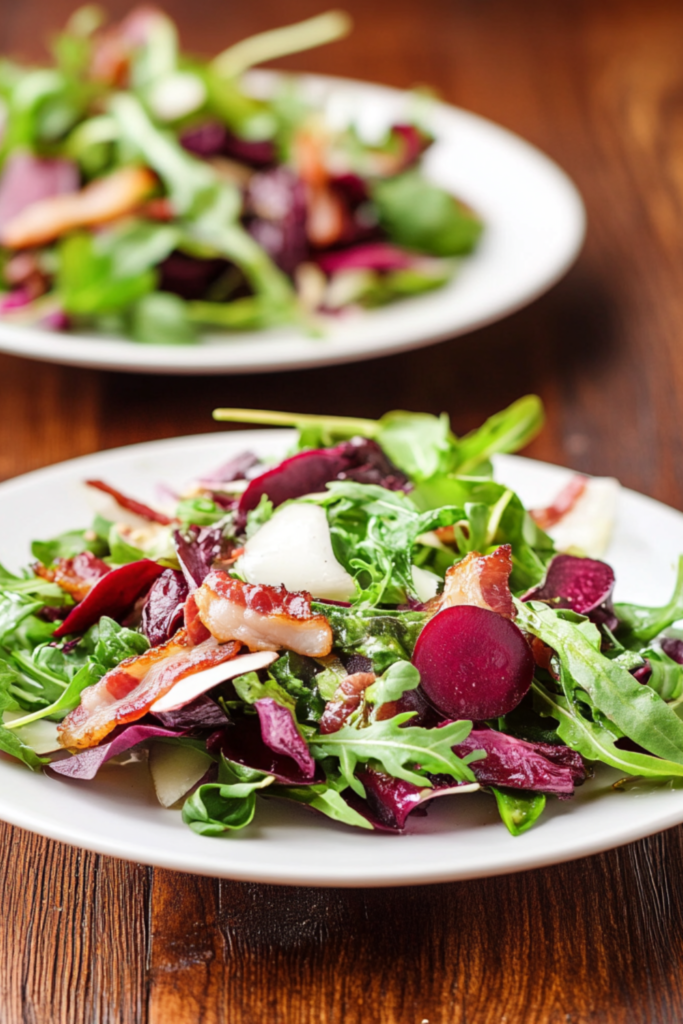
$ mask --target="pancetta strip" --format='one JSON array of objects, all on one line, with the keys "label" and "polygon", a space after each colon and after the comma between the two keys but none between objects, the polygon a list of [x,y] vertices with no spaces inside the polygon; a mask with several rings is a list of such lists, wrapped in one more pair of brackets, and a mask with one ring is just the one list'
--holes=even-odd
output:
[{"label": "pancetta strip", "polygon": [[192,674],[222,663],[234,657],[240,649],[240,643],[219,644],[212,638],[196,646],[192,645],[185,630],[180,630],[169,641],[140,655],[126,659],[108,673],[97,683],[82,691],[80,705],[68,715],[58,727],[60,745],[72,750],[80,750],[96,745],[117,726],[132,722],[141,718],[155,701],[165,694],[180,680]]},{"label": "pancetta strip", "polygon": [[269,650],[282,647],[311,657],[323,657],[331,652],[333,639],[332,631],[326,617],[311,613],[311,595],[305,592],[290,593],[284,587],[245,583],[232,578],[223,571],[217,570],[211,572],[194,594],[200,620],[218,641],[239,640],[252,650]]},{"label": "pancetta strip", "polygon": [[99,579],[111,571],[111,567],[88,551],[84,551],[71,558],[61,558],[57,560],[53,567],[47,567],[39,562],[32,567],[35,575],[55,583],[78,602],[82,601]]},{"label": "pancetta strip", "polygon": [[532,509],[529,513],[531,517],[541,529],[548,530],[562,520],[574,507],[585,491],[589,479],[577,473],[572,477],[564,488],[558,493],[550,506],[540,509]]},{"label": "pancetta strip", "polygon": [[471,552],[460,562],[450,568],[446,573],[444,590],[442,595],[440,609],[460,605],[473,605],[493,611],[512,620],[516,616],[509,586],[509,579],[512,569],[512,553],[510,544],[505,544],[496,549],[492,554],[483,556],[476,552]]},{"label": "pancetta strip", "polygon": [[135,211],[144,199],[156,186],[156,177],[144,167],[123,167],[105,177],[94,180],[78,192],[53,196],[32,203],[5,224],[0,233],[0,243],[8,248],[17,249],[43,245],[77,228],[103,224]]}]

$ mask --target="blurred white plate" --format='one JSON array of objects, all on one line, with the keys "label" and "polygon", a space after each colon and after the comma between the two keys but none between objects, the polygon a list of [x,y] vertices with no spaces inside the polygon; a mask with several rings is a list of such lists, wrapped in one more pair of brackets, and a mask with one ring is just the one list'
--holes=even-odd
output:
[{"label": "blurred white plate", "polygon": [[[103,768],[92,783],[38,775],[4,758],[0,761],[0,818],[48,837],[124,859],[201,874],[271,883],[340,886],[374,886],[425,883],[502,874],[569,860],[616,846],[683,822],[683,789],[658,789],[615,792],[609,787],[619,775],[606,769],[579,790],[573,802],[550,801],[541,822],[527,834],[513,839],[499,820],[493,799],[481,793],[433,801],[427,817],[409,819],[407,834],[395,836],[352,829],[308,813],[303,807],[259,800],[255,822],[243,831],[219,840],[197,836],[182,824],[178,811],[163,810],[156,802],[145,765]],[[288,432],[251,431],[202,436],[144,444],[74,460],[0,485],[0,561],[15,569],[29,560],[29,541],[89,523],[81,486],[83,478],[99,477],[143,499],[153,500],[157,480],[180,485],[247,447],[263,454],[282,455],[292,438]],[[674,581],[674,561],[683,548],[683,514],[635,493],[622,490],[615,537],[607,557],[617,570],[617,598],[655,604],[667,600]],[[544,504],[568,478],[568,470],[519,458],[499,458],[496,476],[516,488],[528,504]]]},{"label": "blurred white plate", "polygon": [[[547,157],[515,135],[485,119],[444,104],[434,104],[429,123],[438,140],[424,158],[429,177],[466,201],[482,215],[487,229],[475,254],[463,260],[457,278],[441,290],[383,308],[327,320],[326,336],[314,339],[291,327],[261,332],[207,334],[203,343],[195,346],[141,345],[124,339],[85,334],[58,333],[0,322],[0,350],[35,359],[130,372],[179,373],[254,373],[355,361],[399,352],[460,335],[506,316],[540,296],[567,271],[580,250],[585,230],[585,211],[578,191],[562,170]],[[336,116],[349,117],[371,127],[399,120],[406,115],[410,103],[405,93],[372,84],[315,76],[300,76],[305,94]],[[275,79],[274,73],[260,72],[251,75],[257,90],[269,89]]]}]

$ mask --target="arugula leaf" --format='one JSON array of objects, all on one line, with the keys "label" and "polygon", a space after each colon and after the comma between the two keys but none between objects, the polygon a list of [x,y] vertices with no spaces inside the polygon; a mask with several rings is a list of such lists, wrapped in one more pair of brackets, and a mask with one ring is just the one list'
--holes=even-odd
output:
[{"label": "arugula leaf", "polygon": [[84,232],[75,232],[63,239],[58,246],[58,263],[56,286],[63,308],[69,314],[86,317],[112,313],[125,308],[156,288],[156,274],[150,269],[134,274],[119,273],[114,258],[110,252],[103,251],[97,237]]},{"label": "arugula leaf", "polygon": [[658,778],[664,776],[683,776],[683,765],[664,759],[621,749],[616,746],[616,742],[623,734],[606,719],[591,722],[576,705],[570,704],[566,697],[551,693],[536,679],[532,684],[535,706],[540,714],[553,718],[558,722],[557,734],[561,740],[588,760],[600,761],[627,774]]},{"label": "arugula leaf", "polygon": [[48,763],[49,759],[41,757],[34,752],[31,747],[3,725],[0,725],[0,750],[16,758],[21,761],[34,771]]},{"label": "arugula leaf", "polygon": [[92,537],[92,530],[73,530],[64,533],[50,540],[44,541],[37,540],[32,542],[31,551],[34,557],[44,565],[49,566],[53,564],[60,558],[70,558],[85,551],[89,551],[99,557],[107,556],[108,552],[108,545],[104,539],[98,536]]},{"label": "arugula leaf", "polygon": [[108,537],[108,543],[111,561],[116,565],[122,565],[138,561],[146,557],[145,552],[126,541],[121,535],[117,524],[112,524]]},{"label": "arugula leaf", "polygon": [[443,257],[467,254],[473,250],[483,230],[483,223],[476,214],[445,190],[428,181],[415,169],[390,178],[374,180],[370,190],[371,200],[377,209],[380,223],[392,240],[398,244],[430,255]]},{"label": "arugula leaf", "polygon": [[240,699],[251,706],[255,701],[265,698],[271,698],[281,705],[288,708],[294,714],[296,706],[296,700],[287,693],[272,677],[268,677],[265,682],[261,682],[257,673],[252,671],[233,679],[232,683]]},{"label": "arugula leaf", "polygon": [[146,344],[194,344],[200,340],[195,326],[190,319],[187,303],[179,296],[164,292],[154,292],[142,297],[134,306],[131,312],[131,328],[134,340]]},{"label": "arugula leaf", "polygon": [[371,823],[354,809],[349,806],[337,790],[326,785],[322,784],[303,787],[288,787],[276,785],[269,791],[269,795],[290,800],[307,805],[319,812],[336,821],[356,827],[373,830]]},{"label": "arugula leaf", "polygon": [[538,637],[556,651],[564,669],[572,681],[589,695],[596,708],[637,744],[657,756],[683,765],[683,722],[652,688],[637,682],[625,668],[601,654],[582,631],[578,624],[539,602],[523,603],[515,599],[518,626]]},{"label": "arugula leaf", "polygon": [[545,419],[543,405],[539,397],[534,395],[528,395],[519,399],[503,410],[487,419],[483,425],[460,439],[459,443],[457,469],[460,474],[466,474],[496,453],[513,452],[527,445],[541,430]]},{"label": "arugula leaf", "polygon": [[[488,461],[494,453],[516,451],[529,443],[542,427],[544,416],[541,400],[536,396],[528,394],[490,418],[479,428],[471,432],[459,441],[451,431],[448,416],[435,417],[428,414],[397,411],[387,413],[378,420],[336,416],[323,416],[262,410],[224,408],[213,410],[215,420],[278,426],[293,426],[299,430],[298,449],[331,446],[358,435],[375,440],[401,470],[417,482],[455,473],[466,474],[483,465],[490,476]],[[451,503],[445,499],[424,508]]]},{"label": "arugula leaf", "polygon": [[406,712],[361,728],[346,724],[336,732],[326,735],[320,734],[311,739],[309,746],[314,757],[320,759],[329,756],[338,757],[343,780],[361,797],[365,797],[365,789],[354,773],[357,764],[373,760],[379,762],[388,774],[423,787],[431,785],[425,777],[406,767],[407,764],[419,765],[422,771],[450,775],[459,780],[476,781],[467,761],[474,759],[472,754],[463,760],[453,754],[452,747],[466,738],[471,730],[471,722],[452,722],[436,730],[404,725],[416,713]]},{"label": "arugula leaf", "polygon": [[640,642],[649,642],[674,622],[683,618],[683,554],[679,559],[676,582],[672,596],[667,604],[655,608],[626,603],[615,603],[615,613],[620,622],[616,633],[619,640],[626,646]]},{"label": "arugula leaf", "polygon": [[641,660],[647,659],[652,671],[647,683],[652,688],[665,700],[678,702],[679,698],[683,695],[683,666],[668,656],[663,650],[652,648],[639,651],[639,656]]},{"label": "arugula leaf", "polygon": [[222,758],[219,770],[218,782],[203,784],[185,801],[182,810],[182,819],[193,831],[201,835],[217,836],[229,831],[238,830],[249,824],[253,819],[255,811],[255,792],[270,786],[274,780],[273,776],[251,770],[239,771],[237,765]]},{"label": "arugula leaf", "polygon": [[418,670],[409,662],[399,661],[392,664],[383,675],[365,690],[365,699],[376,706],[399,700],[406,691],[416,689],[420,682],[420,676]]},{"label": "arugula leaf", "polygon": [[437,527],[450,525],[466,517],[465,510],[455,507],[445,507],[420,513],[407,495],[378,486],[347,481],[335,481],[329,484],[326,494],[313,500],[326,509],[335,555],[353,575],[360,590],[353,603],[363,607],[371,607],[381,603],[400,603],[409,595],[419,599],[414,586],[412,571],[412,548],[418,536]]},{"label": "arugula leaf", "polygon": [[533,826],[542,814],[546,804],[546,795],[542,793],[516,790],[500,787],[490,787],[496,799],[499,812],[502,820],[512,835],[517,836],[522,834]]},{"label": "arugula leaf", "polygon": [[333,631],[334,646],[348,653],[358,653],[372,660],[375,673],[383,673],[393,662],[410,661],[418,637],[427,619],[427,615],[422,612],[385,612],[372,609],[345,608],[313,602],[313,611],[325,615]]},{"label": "arugula leaf", "polygon": [[311,669],[310,663],[303,657],[291,651],[287,651],[269,668],[269,673],[296,702],[295,717],[300,722],[316,723],[320,720],[325,708],[327,693],[320,678],[323,673],[315,674]]},{"label": "arugula leaf", "polygon": [[226,510],[222,509],[211,499],[200,497],[182,499],[176,507],[175,514],[183,526],[192,525],[204,526],[216,523],[226,518]]}]

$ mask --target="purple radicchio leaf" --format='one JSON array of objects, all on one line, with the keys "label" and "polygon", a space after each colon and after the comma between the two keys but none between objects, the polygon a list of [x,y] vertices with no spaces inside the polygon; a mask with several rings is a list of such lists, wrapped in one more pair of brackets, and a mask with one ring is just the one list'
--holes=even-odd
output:
[{"label": "purple radicchio leaf", "polygon": [[226,715],[217,703],[206,695],[202,694],[189,703],[173,711],[155,713],[154,717],[158,719],[164,727],[174,729],[213,729],[220,728],[226,724]]},{"label": "purple radicchio leaf", "polygon": [[200,586],[210,571],[214,562],[220,557],[223,539],[222,528],[215,526],[202,527],[191,526],[183,533],[179,530],[174,531],[174,540],[177,557],[191,593]]},{"label": "purple radicchio leaf", "polygon": [[110,759],[147,740],[159,738],[177,738],[181,732],[149,725],[131,725],[124,728],[112,739],[64,759],[52,762],[50,766],[51,770],[66,777],[83,780],[92,780],[102,765]]},{"label": "purple radicchio leaf", "polygon": [[291,756],[277,752],[263,741],[260,718],[254,715],[242,715],[232,720],[222,729],[214,733],[207,741],[207,749],[214,754],[223,753],[226,758],[253,769],[273,775],[280,784],[298,786],[324,782],[325,776],[320,766],[314,762],[314,775],[310,777],[308,769],[303,770]]},{"label": "purple radicchio leaf", "polygon": [[292,275],[298,266],[309,258],[309,250],[306,229],[307,215],[306,192],[302,181],[287,167],[278,167],[253,176],[249,184],[246,200],[248,211],[253,215],[248,224],[249,232],[280,268],[286,273]]},{"label": "purple radicchio leaf", "polygon": [[64,621],[54,632],[54,637],[59,638],[70,633],[81,633],[105,615],[120,622],[129,611],[137,599],[142,596],[164,570],[158,563],[149,559],[142,559],[112,570],[98,580],[83,600],[72,609]]},{"label": "purple radicchio leaf", "polygon": [[344,792],[344,798],[377,827],[392,831],[402,831],[408,817],[413,812],[420,813],[426,811],[425,803],[434,798],[455,793],[464,786],[467,790],[470,784],[458,783],[455,779],[444,776],[429,776],[433,788],[419,787],[405,780],[395,778],[385,773],[369,768],[356,772],[365,789],[367,795],[364,801],[359,798],[353,802],[349,792]]},{"label": "purple radicchio leaf", "polygon": [[34,156],[26,152],[17,152],[7,157],[0,182],[0,228],[4,228],[9,221],[32,203],[47,198],[77,191],[79,186],[79,175],[77,165],[71,161],[59,159],[45,159]]},{"label": "purple radicchio leaf", "polygon": [[252,452],[247,450],[236,455],[212,471],[204,474],[200,477],[200,483],[211,485],[223,484],[246,479],[246,473],[259,463],[259,458]]},{"label": "purple radicchio leaf", "polygon": [[391,490],[406,490],[409,486],[407,478],[393,465],[376,442],[362,438],[356,438],[330,448],[303,451],[285,460],[275,467],[254,478],[241,496],[238,513],[244,518],[247,512],[255,508],[264,494],[277,506],[288,500],[325,489],[326,484],[335,480],[353,480],[357,482],[377,484]]},{"label": "purple radicchio leaf", "polygon": [[507,734],[488,729],[473,729],[465,740],[453,747],[453,751],[462,758],[477,750],[483,750],[487,753],[484,759],[471,762],[470,766],[478,782],[483,785],[496,785],[563,795],[573,795],[574,786],[585,780],[585,771],[580,755],[560,745],[524,741]]},{"label": "purple radicchio leaf", "polygon": [[189,587],[182,572],[169,568],[164,571],[153,584],[147,596],[142,611],[141,630],[153,647],[166,642],[182,624],[185,601],[189,593]]},{"label": "purple radicchio leaf", "polygon": [[292,759],[305,777],[310,780],[315,776],[316,765],[305,741],[298,731],[290,709],[279,704],[273,698],[263,698],[253,702],[259,717],[262,738],[265,744],[277,754],[283,755]]},{"label": "purple radicchio leaf", "polygon": [[549,564],[544,581],[523,595],[522,601],[538,600],[550,603],[553,607],[568,608],[580,614],[587,615],[597,624],[605,624],[612,631],[619,624],[612,607],[612,594],[615,578],[612,568],[603,561],[564,554],[555,556]]}]

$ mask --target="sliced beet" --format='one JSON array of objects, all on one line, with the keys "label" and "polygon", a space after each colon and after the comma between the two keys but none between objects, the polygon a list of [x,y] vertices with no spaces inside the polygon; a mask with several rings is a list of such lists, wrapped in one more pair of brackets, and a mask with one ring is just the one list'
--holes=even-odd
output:
[{"label": "sliced beet", "polygon": [[226,758],[253,769],[274,775],[278,782],[285,785],[308,785],[325,781],[324,771],[316,762],[314,776],[310,776],[307,770],[302,770],[294,759],[289,755],[277,752],[263,741],[260,719],[255,715],[242,715],[233,719],[222,729],[214,733],[207,741],[207,749],[214,754],[223,753]]},{"label": "sliced beet", "polygon": [[615,580],[614,572],[610,566],[602,561],[565,554],[555,556],[549,564],[545,580],[525,594],[522,601],[538,600],[549,602],[555,607],[569,608],[580,614],[587,615],[600,609],[608,611]]},{"label": "sliced beet", "polygon": [[418,638],[413,657],[413,663],[420,673],[422,691],[437,710],[451,719],[471,719],[480,721],[501,716],[513,710],[530,688],[534,670],[534,660],[530,649],[521,632],[515,624],[495,612],[475,606],[462,605],[444,609],[428,622]]},{"label": "sliced beet", "polygon": [[174,730],[148,725],[132,725],[123,728],[113,739],[67,758],[53,762],[50,766],[51,770],[67,777],[84,780],[89,780],[95,777],[99,769],[106,761],[147,740],[162,738],[176,738],[184,733],[180,730]]},{"label": "sliced beet", "polygon": [[491,729],[473,729],[467,739],[452,748],[459,757],[464,757],[476,750],[483,750],[487,753],[484,759],[471,762],[470,766],[478,782],[484,785],[497,785],[520,789],[567,795],[572,795],[575,785],[585,781],[585,771],[581,757],[569,748],[545,743],[531,743]]},{"label": "sliced beet", "polygon": [[304,451],[288,459],[252,480],[240,499],[239,511],[243,516],[258,505],[261,498],[265,494],[276,507],[285,501],[323,490],[328,482],[343,479],[351,479],[358,482],[378,484],[390,490],[405,489],[408,485],[407,479],[390,461],[376,442],[362,438],[356,438],[334,447]]},{"label": "sliced beet", "polygon": [[152,646],[156,646],[168,640],[182,623],[183,619],[184,604],[189,592],[188,585],[181,571],[166,568],[153,584],[146,599],[142,612],[141,630]]},{"label": "sliced beet", "polygon": [[119,567],[103,576],[98,580],[87,595],[69,614],[53,635],[57,638],[73,633],[81,633],[98,621],[104,614],[119,622],[131,608],[137,599],[144,594],[151,585],[164,571],[163,567],[156,562],[149,559],[143,559]]}]

